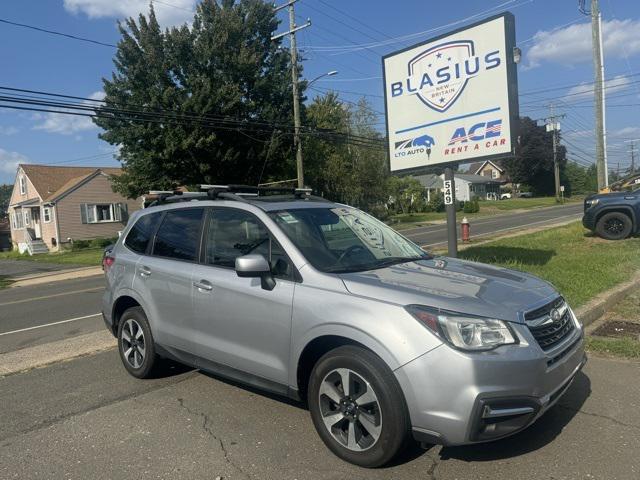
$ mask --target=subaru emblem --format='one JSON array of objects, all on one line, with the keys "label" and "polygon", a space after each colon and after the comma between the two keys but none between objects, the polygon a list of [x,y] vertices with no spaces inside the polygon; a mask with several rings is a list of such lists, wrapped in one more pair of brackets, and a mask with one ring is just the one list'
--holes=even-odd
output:
[{"label": "subaru emblem", "polygon": [[557,322],[561,319],[561,315],[560,311],[556,308],[555,307],[552,311],[551,309],[550,315],[551,319],[555,322]]}]

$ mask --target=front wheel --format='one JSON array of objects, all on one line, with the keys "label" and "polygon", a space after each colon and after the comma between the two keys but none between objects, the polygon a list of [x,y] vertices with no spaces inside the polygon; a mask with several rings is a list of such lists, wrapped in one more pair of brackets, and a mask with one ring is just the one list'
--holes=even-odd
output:
[{"label": "front wheel", "polygon": [[343,346],[329,352],[318,361],[312,372],[309,384],[308,400],[311,416],[315,427],[322,440],[333,453],[344,460],[363,467],[379,467],[389,462],[406,444],[409,437],[410,425],[409,416],[400,387],[392,372],[382,360],[370,351],[354,346]]},{"label": "front wheel", "polygon": [[598,221],[596,227],[596,231],[599,236],[608,240],[621,240],[627,238],[631,233],[633,227],[631,219],[628,215],[620,212],[610,212],[603,215]]}]

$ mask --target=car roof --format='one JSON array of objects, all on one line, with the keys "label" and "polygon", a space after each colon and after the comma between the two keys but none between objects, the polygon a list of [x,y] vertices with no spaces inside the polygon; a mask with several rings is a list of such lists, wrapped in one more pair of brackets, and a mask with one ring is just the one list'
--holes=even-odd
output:
[{"label": "car roof", "polygon": [[240,207],[250,205],[258,208],[263,211],[268,212],[286,210],[317,208],[335,208],[343,205],[326,200],[311,200],[278,198],[272,197],[244,197],[240,200],[218,199],[214,200],[208,199],[185,199],[181,201],[175,201],[153,205],[141,210],[142,215],[146,212],[161,211],[168,209],[174,209],[194,207],[198,206],[207,207],[223,206],[226,207]]}]

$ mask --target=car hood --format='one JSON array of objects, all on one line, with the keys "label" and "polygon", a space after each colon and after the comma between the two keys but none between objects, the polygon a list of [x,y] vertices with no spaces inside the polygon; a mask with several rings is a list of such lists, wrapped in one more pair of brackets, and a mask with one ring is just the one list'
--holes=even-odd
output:
[{"label": "car hood", "polygon": [[340,275],[348,291],[353,294],[402,305],[417,304],[468,314],[495,318],[509,321],[522,322],[522,317],[517,313],[531,309],[535,305],[558,296],[557,291],[548,283],[534,276],[521,272],[479,263],[444,257],[435,257],[431,259],[410,262],[380,269]]}]

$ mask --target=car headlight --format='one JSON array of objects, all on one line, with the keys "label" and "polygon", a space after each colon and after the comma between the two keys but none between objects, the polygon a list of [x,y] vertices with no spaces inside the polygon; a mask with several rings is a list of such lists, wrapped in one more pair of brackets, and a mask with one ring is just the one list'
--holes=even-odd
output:
[{"label": "car headlight", "polygon": [[483,351],[490,350],[502,345],[517,344],[518,340],[508,323],[501,320],[442,311],[419,305],[411,305],[404,307],[408,312],[436,335],[455,348],[467,351]]},{"label": "car headlight", "polygon": [[586,201],[587,207],[589,208],[594,206],[598,204],[599,203],[599,199],[595,198],[597,199],[591,199]]}]

